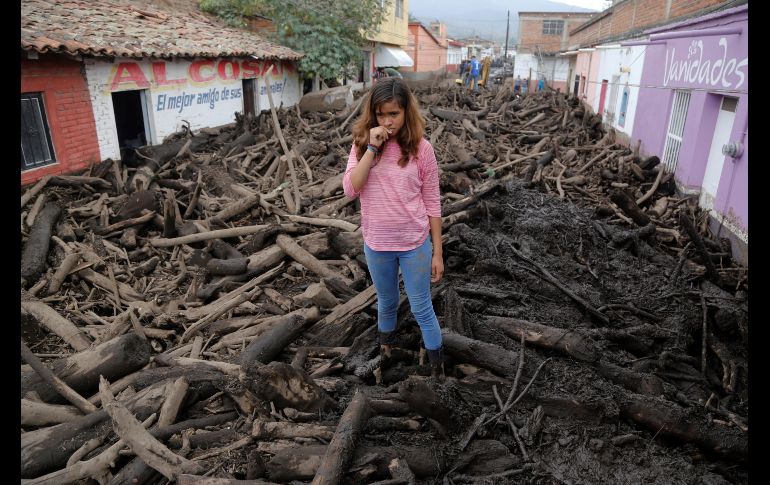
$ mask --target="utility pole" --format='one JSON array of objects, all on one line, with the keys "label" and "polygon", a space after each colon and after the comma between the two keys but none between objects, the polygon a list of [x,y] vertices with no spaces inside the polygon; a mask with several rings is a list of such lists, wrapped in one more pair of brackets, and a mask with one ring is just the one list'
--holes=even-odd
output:
[{"label": "utility pole", "polygon": [[505,63],[507,60],[508,40],[509,36],[510,11],[508,9],[508,18],[507,23],[505,40],[504,57],[503,62]]}]

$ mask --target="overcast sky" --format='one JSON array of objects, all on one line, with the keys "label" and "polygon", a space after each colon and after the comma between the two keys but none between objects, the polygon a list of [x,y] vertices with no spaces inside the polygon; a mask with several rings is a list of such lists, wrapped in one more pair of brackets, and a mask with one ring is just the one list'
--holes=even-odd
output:
[{"label": "overcast sky", "polygon": [[552,0],[557,2],[580,7],[593,9],[597,10],[601,10],[606,1],[602,0]]}]

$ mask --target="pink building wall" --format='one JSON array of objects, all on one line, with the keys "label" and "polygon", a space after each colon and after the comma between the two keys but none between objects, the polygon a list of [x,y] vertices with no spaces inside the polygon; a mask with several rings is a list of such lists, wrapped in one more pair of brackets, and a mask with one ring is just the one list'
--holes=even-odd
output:
[{"label": "pink building wall", "polygon": [[414,61],[414,65],[411,70],[414,72],[421,72],[446,71],[447,47],[441,46],[438,41],[425,27],[418,23],[409,23],[409,38],[407,52]]}]

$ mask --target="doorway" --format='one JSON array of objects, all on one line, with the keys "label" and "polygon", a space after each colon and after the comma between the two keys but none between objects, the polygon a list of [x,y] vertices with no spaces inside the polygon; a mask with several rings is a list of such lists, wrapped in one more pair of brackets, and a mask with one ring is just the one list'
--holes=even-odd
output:
[{"label": "doorway", "polygon": [[725,158],[725,156],[722,152],[722,146],[729,142],[735,118],[738,98],[733,97],[723,96],[721,101],[710,149],[702,185],[702,191],[700,197],[700,205],[705,209],[711,209],[718,189]]},{"label": "doorway", "polygon": [[145,102],[144,90],[132,90],[112,93],[112,98],[120,155],[121,160],[132,157],[134,149],[148,144],[150,137],[147,128],[147,115],[145,107]]},{"label": "doorway", "polygon": [[604,79],[601,84],[600,97],[597,113],[600,116],[604,117],[604,108],[607,89],[608,84],[608,80]]},{"label": "doorway", "polygon": [[259,110],[257,104],[256,90],[255,86],[256,82],[253,78],[251,79],[243,79],[243,92],[244,94],[243,99],[244,107],[243,105],[244,115],[250,115],[256,118],[256,114]]}]

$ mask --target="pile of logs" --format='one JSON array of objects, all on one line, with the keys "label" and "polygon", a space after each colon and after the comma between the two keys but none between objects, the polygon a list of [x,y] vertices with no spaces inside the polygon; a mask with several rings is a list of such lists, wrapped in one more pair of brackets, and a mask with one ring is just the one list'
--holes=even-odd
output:
[{"label": "pile of logs", "polygon": [[[48,176],[22,193],[22,331],[21,474],[24,483],[69,483],[89,477],[104,483],[161,483],[162,477],[182,483],[272,483],[300,480],[315,483],[414,483],[427,477],[446,476],[450,483],[466,483],[481,475],[496,483],[532,472],[535,463],[529,453],[546,417],[592,422],[619,416],[661,438],[694,443],[710,455],[742,464],[747,462],[746,418],[728,409],[729,401],[745,388],[746,361],[706,329],[707,304],[719,298],[730,301],[722,315],[709,318],[746,341],[747,270],[731,261],[727,243],[712,236],[693,199],[676,197],[673,179],[656,157],[642,158],[575,101],[553,91],[516,97],[508,86],[472,98],[458,88],[431,87],[418,92],[440,165],[446,248],[473,244],[476,221],[496,215],[491,199],[528,191],[593,209],[594,227],[610,249],[654,260],[660,253],[674,259],[667,277],[672,291],[701,282],[703,357],[670,356],[667,369],[682,380],[705,381],[707,360],[723,367],[705,407],[729,425],[717,431],[662,396],[673,392],[655,374],[626,369],[601,358],[596,341],[637,345],[636,355],[652,352],[656,329],[618,331],[609,326],[611,311],[644,314],[644,310],[609,302],[597,307],[519,246],[509,245],[505,253],[562,293],[598,327],[591,332],[563,329],[511,317],[486,315],[484,323],[514,343],[506,346],[480,336],[459,295],[469,292],[513,306],[527,295],[491,288],[457,288],[449,260],[446,281],[434,288],[452,375],[445,384],[431,379],[414,331],[393,355],[397,366],[380,373],[376,339],[376,293],[368,275],[356,203],[342,195],[342,176],[351,144],[350,126],[360,112],[361,98],[342,112],[301,113],[298,108],[270,109],[255,118],[241,117],[231,126],[181,133],[159,145],[140,148],[130,160],[101,162],[82,175]],[[613,397],[617,406],[550,397],[538,391],[538,376],[551,359],[524,358],[540,352],[590,369],[630,392]],[[366,436],[382,434],[427,434],[449,452],[437,454],[429,445],[360,445]],[[493,428],[509,434],[510,446],[489,437]],[[402,297],[398,321],[409,319],[409,303]],[[488,271],[514,274],[503,265]],[[522,422],[515,406],[531,415]]]}]

